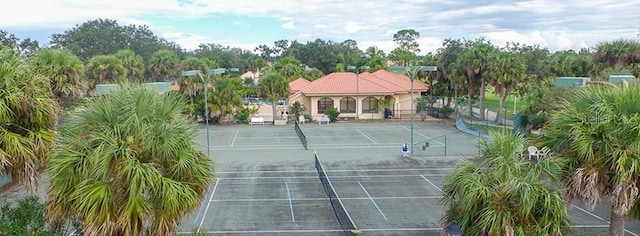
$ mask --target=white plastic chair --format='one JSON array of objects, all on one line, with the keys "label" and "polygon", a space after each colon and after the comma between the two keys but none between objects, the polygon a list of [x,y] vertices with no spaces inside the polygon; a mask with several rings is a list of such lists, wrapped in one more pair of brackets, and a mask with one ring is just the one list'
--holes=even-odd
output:
[{"label": "white plastic chair", "polygon": [[305,117],[302,115],[301,114],[298,118],[298,123],[301,124],[305,124]]},{"label": "white plastic chair", "polygon": [[539,150],[534,146],[530,146],[527,148],[528,152],[528,156],[529,160],[532,160],[534,156],[537,159],[539,156]]},{"label": "white plastic chair", "polygon": [[551,150],[547,147],[542,147],[538,152],[538,158],[540,159],[546,157],[546,156],[550,151]]}]

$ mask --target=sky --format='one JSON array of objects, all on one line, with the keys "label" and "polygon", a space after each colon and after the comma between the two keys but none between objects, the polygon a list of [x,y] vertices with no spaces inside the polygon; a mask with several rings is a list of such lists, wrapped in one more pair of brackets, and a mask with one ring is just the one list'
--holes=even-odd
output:
[{"label": "sky", "polygon": [[229,1],[213,0],[19,0],[3,5],[12,7],[0,13],[0,28],[21,38],[27,37],[43,42],[48,42],[52,33],[60,33],[86,21],[100,18],[117,20],[120,25],[147,25],[156,35],[177,43],[187,50],[196,49],[201,43],[212,43],[252,50],[262,43],[272,47],[274,41],[285,39],[304,43],[318,39],[342,42],[348,39],[356,40],[360,49],[375,46],[387,53],[394,49],[393,35],[401,29],[413,29],[420,33],[419,43],[422,54],[435,51],[441,46],[444,39],[474,39],[482,36],[501,48],[508,42],[517,42],[530,45],[537,44],[552,51],[593,47],[602,42],[620,39],[631,39],[636,40],[640,38],[640,0],[566,0],[562,1],[542,0],[523,1],[513,0],[401,0],[386,1],[356,0],[236,0]]}]

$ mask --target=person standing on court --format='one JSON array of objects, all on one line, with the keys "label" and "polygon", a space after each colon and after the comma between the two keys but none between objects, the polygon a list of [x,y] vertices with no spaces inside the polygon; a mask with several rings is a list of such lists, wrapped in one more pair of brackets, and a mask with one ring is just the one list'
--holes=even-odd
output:
[{"label": "person standing on court", "polygon": [[402,147],[403,158],[404,157],[408,157],[408,147],[407,143],[403,143],[405,144]]}]

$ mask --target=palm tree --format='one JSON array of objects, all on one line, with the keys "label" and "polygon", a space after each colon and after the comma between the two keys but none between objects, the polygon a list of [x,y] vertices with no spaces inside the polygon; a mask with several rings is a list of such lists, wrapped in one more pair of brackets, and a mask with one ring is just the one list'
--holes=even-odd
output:
[{"label": "palm tree", "polygon": [[54,96],[59,101],[80,98],[87,92],[88,84],[84,77],[85,69],[84,63],[76,56],[69,51],[56,49],[43,49],[36,53],[30,60],[30,65],[34,72],[48,79]]},{"label": "palm tree", "polygon": [[562,102],[562,107],[552,115],[548,124],[544,126],[542,132],[545,138],[542,144],[551,148],[556,154],[558,159],[565,160],[567,164],[563,167],[565,174],[562,183],[567,190],[566,194],[569,200],[576,198],[583,199],[588,207],[594,208],[604,196],[608,196],[611,202],[610,235],[624,235],[624,227],[625,217],[633,207],[636,212],[640,207],[638,200],[639,195],[638,186],[640,182],[640,120],[637,116],[640,112],[640,87],[617,88],[598,86],[594,86],[573,91],[569,97]]},{"label": "palm tree", "polygon": [[527,68],[523,58],[519,54],[501,51],[494,54],[492,60],[490,60],[487,66],[487,77],[489,78],[489,82],[493,87],[499,96],[499,108],[494,121],[498,122],[502,116],[504,110],[506,97],[515,89],[518,83],[524,79]]},{"label": "palm tree", "polygon": [[602,63],[607,65],[611,67],[622,66],[626,66],[627,64],[640,62],[640,42],[636,40],[630,40],[621,39],[608,42],[602,42],[595,46],[596,52],[594,56],[594,61]]},{"label": "palm tree", "polygon": [[15,184],[23,184],[29,191],[33,192],[37,186],[38,180],[37,168],[45,165],[53,145],[55,134],[54,130],[57,123],[57,103],[53,98],[48,79],[30,71],[28,65],[21,60],[19,55],[15,50],[8,49],[0,49],[0,97],[0,175],[9,175]]},{"label": "palm tree", "polygon": [[156,81],[165,81],[169,79],[169,76],[173,75],[176,71],[177,67],[179,64],[179,58],[177,54],[173,51],[164,49],[165,50],[160,50],[154,53],[149,60],[149,69],[152,75]]},{"label": "palm tree", "polygon": [[92,87],[97,84],[112,83],[120,83],[126,80],[127,72],[126,68],[122,64],[120,60],[114,55],[100,55],[92,58],[87,65],[86,71],[87,77],[92,83]]},{"label": "palm tree", "polygon": [[212,94],[213,99],[208,101],[212,101],[213,107],[209,110],[211,111],[219,110],[220,114],[220,122],[224,121],[225,116],[233,111],[233,108],[243,107],[242,95],[242,91],[243,87],[241,82],[239,78],[222,77],[214,80],[213,82],[214,92],[208,94]]},{"label": "palm tree", "polygon": [[85,105],[83,111],[72,116],[60,129],[61,136],[48,168],[51,178],[46,205],[51,222],[57,222],[78,219],[82,221],[85,235],[139,235],[142,230],[149,229],[153,235],[172,235],[183,216],[198,207],[214,177],[212,160],[199,151],[193,141],[196,131],[196,125],[181,114],[186,101],[182,95],[171,93],[159,97],[153,89],[141,86],[123,88],[108,95],[98,97]]},{"label": "palm tree", "polygon": [[142,82],[144,79],[144,62],[141,56],[137,55],[133,51],[129,50],[119,50],[114,56],[119,59],[122,65],[126,69],[127,79],[131,82]]},{"label": "palm tree", "polygon": [[289,94],[289,85],[287,79],[282,75],[278,73],[274,72],[267,72],[259,81],[258,85],[260,93],[270,99],[272,104],[273,118],[275,120],[277,116],[277,101],[282,97],[287,97]]},{"label": "palm tree", "polygon": [[484,139],[480,141],[482,164],[477,164],[468,160],[460,161],[452,172],[446,176],[443,191],[446,210],[443,220],[445,224],[457,222],[466,235],[562,235],[569,224],[567,210],[560,193],[553,190],[549,180],[559,175],[559,171],[562,164],[556,159],[543,159],[539,162],[535,163],[525,160],[518,155],[524,151],[526,141],[523,135],[515,135],[510,132],[490,132],[490,139]]},{"label": "palm tree", "polygon": [[[489,43],[484,41],[484,39],[479,39],[473,42],[470,42],[471,46],[466,50],[465,50],[461,56],[457,58],[458,62],[461,66],[463,72],[462,74],[466,77],[468,85],[476,85],[476,86],[468,86],[468,91],[469,101],[471,101],[473,94],[478,83],[479,83],[479,101],[480,119],[485,120],[485,112],[481,112],[485,110],[485,103],[484,105],[487,80],[485,73],[490,59],[497,50],[494,46]],[[471,108],[471,103],[469,105]],[[474,111],[471,110],[470,113]]]},{"label": "palm tree", "polygon": [[[179,86],[179,92],[189,97],[190,101],[189,108],[187,109],[189,113],[196,117],[194,104],[196,95],[203,91],[204,86],[201,81],[199,76],[185,76],[177,78],[176,82]],[[209,69],[213,69],[209,65],[209,60],[205,58],[201,59],[196,57],[190,57],[180,62],[180,70],[199,70],[202,74],[206,74]]]}]

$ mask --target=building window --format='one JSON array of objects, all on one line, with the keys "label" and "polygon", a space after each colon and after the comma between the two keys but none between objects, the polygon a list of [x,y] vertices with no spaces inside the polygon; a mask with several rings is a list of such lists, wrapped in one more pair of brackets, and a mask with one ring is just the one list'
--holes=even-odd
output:
[{"label": "building window", "polygon": [[363,99],[362,109],[362,113],[378,113],[378,108],[377,110],[378,104],[377,106],[378,99],[377,99],[373,97],[367,97]]},{"label": "building window", "polygon": [[343,113],[356,113],[356,100],[350,97],[345,97],[340,100],[340,112]]},{"label": "building window", "polygon": [[320,98],[317,103],[318,109],[318,114],[323,114],[325,113],[327,108],[335,106],[333,105],[333,101],[331,98],[323,97],[325,98]]}]

